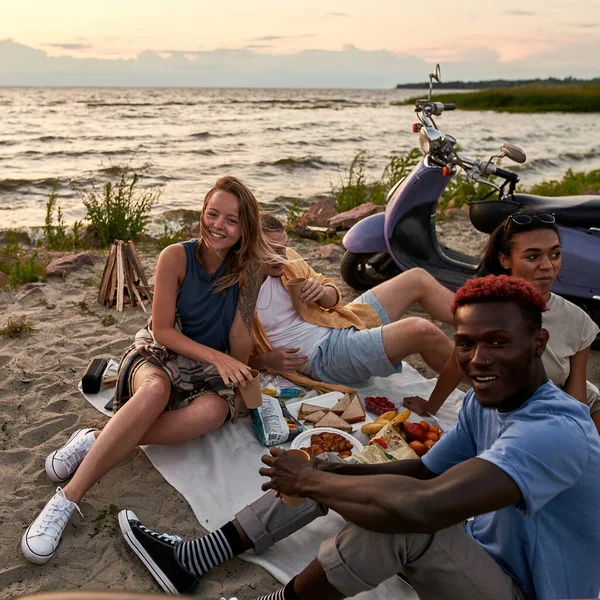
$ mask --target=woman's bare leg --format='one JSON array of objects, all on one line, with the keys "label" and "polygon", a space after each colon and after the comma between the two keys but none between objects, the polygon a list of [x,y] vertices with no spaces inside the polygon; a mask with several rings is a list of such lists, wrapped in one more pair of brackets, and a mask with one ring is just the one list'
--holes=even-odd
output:
[{"label": "woman's bare leg", "polygon": [[164,412],[159,416],[142,437],[138,444],[160,444],[165,445],[183,442],[194,439],[219,428],[225,421],[229,413],[229,409],[226,400],[215,394],[197,397],[190,405],[180,409]]},{"label": "woman's bare leg", "polygon": [[111,469],[137,446],[144,435],[165,409],[170,397],[171,385],[167,375],[159,368],[146,365],[140,368],[134,378],[134,394],[130,399],[111,419],[100,434],[68,484],[63,489],[68,499],[77,504],[88,490]]},{"label": "woman's bare leg", "polygon": [[420,354],[429,367],[439,373],[442,369],[452,354],[454,346],[450,339],[437,327],[429,321],[416,317],[411,317],[388,324],[382,328],[382,334],[385,351],[389,359],[393,364],[397,364],[412,354]]},{"label": "woman's bare leg", "polygon": [[379,301],[392,322],[399,320],[402,316],[413,303],[418,303],[431,318],[453,325],[453,316],[450,310],[454,296],[452,292],[440,284],[433,276],[423,269],[419,268],[414,268],[400,274],[389,280],[377,286],[371,290]]}]

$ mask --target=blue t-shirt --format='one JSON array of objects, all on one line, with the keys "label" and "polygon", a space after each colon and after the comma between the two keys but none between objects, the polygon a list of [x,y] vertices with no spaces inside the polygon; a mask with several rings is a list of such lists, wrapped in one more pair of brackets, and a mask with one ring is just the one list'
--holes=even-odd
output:
[{"label": "blue t-shirt", "polygon": [[232,285],[219,293],[213,293],[213,288],[216,282],[226,271],[224,263],[214,275],[209,274],[198,261],[195,254],[197,240],[190,240],[182,243],[186,253],[187,266],[185,278],[177,296],[176,307],[182,324],[182,333],[194,341],[222,352],[229,352],[229,333],[235,317],[239,293],[239,284]]},{"label": "blue t-shirt", "polygon": [[475,457],[491,462],[510,476],[520,489],[524,500],[519,504],[478,516],[467,524],[466,531],[494,558],[504,571],[510,574],[530,597],[545,600],[564,598],[597,598],[600,585],[600,439],[591,419],[589,408],[559,389],[551,382],[547,382],[521,407],[507,414],[482,407],[471,389],[466,395],[457,422],[422,459],[427,468],[438,475],[455,465]]}]

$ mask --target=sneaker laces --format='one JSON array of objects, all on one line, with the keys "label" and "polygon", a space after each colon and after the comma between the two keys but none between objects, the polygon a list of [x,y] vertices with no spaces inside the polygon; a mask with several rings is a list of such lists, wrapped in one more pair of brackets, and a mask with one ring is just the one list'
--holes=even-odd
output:
[{"label": "sneaker laces", "polygon": [[50,532],[49,535],[55,539],[61,536],[64,529],[74,509],[83,517],[83,515],[77,504],[68,500],[62,488],[58,487],[55,494],[59,499],[52,498],[51,502],[39,526],[42,531],[39,533],[46,533]]},{"label": "sneaker laces", "polygon": [[56,460],[64,461],[70,470],[75,465],[79,465],[89,450],[91,446],[88,439],[88,433],[76,441],[65,448],[61,449],[56,452],[55,459]]},{"label": "sneaker laces", "polygon": [[140,523],[139,522],[138,526],[143,532],[148,534],[160,540],[168,543],[173,546],[184,541],[180,536],[164,533],[160,534],[149,529]]}]

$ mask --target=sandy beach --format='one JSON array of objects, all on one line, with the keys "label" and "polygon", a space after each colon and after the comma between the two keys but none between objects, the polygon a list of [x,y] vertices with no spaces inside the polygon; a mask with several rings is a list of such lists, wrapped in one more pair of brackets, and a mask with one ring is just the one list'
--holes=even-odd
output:
[{"label": "sandy beach", "polygon": [[[20,542],[22,534],[55,489],[43,470],[46,455],[63,444],[74,430],[88,426],[102,426],[106,419],[87,403],[76,388],[88,361],[97,356],[118,358],[147,317],[138,307],[118,313],[98,305],[96,301],[104,260],[104,256],[97,264],[72,273],[64,281],[59,279],[0,294],[1,327],[8,317],[24,315],[35,327],[35,331],[20,339],[0,338],[0,438],[2,454],[0,493],[0,598],[15,598],[31,592],[81,589],[159,592],[159,587],[121,538],[116,518],[117,510],[132,508],[154,528],[190,538],[203,533],[185,499],[168,484],[152,466],[141,450],[136,451],[91,489],[80,507],[84,517],[74,514],[65,532],[63,542],[54,558],[44,566],[31,565],[20,553]],[[235,596],[241,600],[252,600],[260,593],[267,593],[279,587],[279,583],[259,567],[235,559],[205,575],[195,595],[210,600]],[[340,285],[346,302],[358,295],[342,282],[339,275],[340,250],[327,257],[322,246],[315,242],[293,239],[291,245],[304,255],[315,269],[335,278]],[[450,246],[473,252],[480,247],[483,238],[468,225],[463,214],[447,219],[441,226],[441,236]],[[140,254],[147,275],[152,279],[158,253],[139,246]],[[600,383],[600,352],[591,352],[588,378],[596,384]],[[411,359],[410,363],[426,375],[431,376],[419,361]],[[115,318],[114,324],[106,325],[101,322],[108,314]],[[422,314],[414,308],[406,316]]]}]

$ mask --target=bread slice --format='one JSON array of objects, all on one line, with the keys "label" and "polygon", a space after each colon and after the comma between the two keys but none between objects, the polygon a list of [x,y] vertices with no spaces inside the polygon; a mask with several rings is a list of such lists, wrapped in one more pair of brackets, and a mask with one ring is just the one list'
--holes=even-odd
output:
[{"label": "bread slice", "polygon": [[327,414],[327,410],[321,410],[319,411],[313,412],[306,416],[303,420],[306,423],[311,423],[313,424],[317,422],[321,419]]},{"label": "bread slice", "polygon": [[339,416],[341,416],[352,402],[352,397],[347,393],[329,410]]},{"label": "bread slice", "polygon": [[309,415],[314,412],[323,411],[327,412],[329,409],[315,405],[307,403],[302,403],[298,415],[298,420],[304,420]]},{"label": "bread slice", "polygon": [[356,394],[348,407],[341,416],[342,419],[351,424],[363,421],[367,418],[361,402]]},{"label": "bread slice", "polygon": [[332,412],[328,412],[325,416],[316,423],[315,424],[315,428],[320,427],[327,427],[341,430],[348,433],[352,433],[352,426],[338,416]]}]

